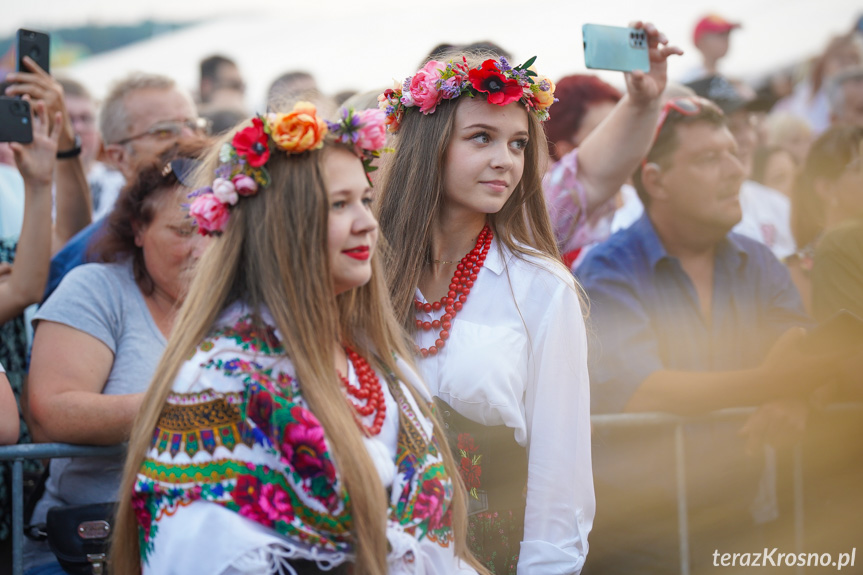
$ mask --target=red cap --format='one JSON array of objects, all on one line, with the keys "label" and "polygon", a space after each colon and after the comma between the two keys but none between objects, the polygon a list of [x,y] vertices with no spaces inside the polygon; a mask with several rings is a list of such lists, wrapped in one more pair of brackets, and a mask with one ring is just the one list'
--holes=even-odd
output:
[{"label": "red cap", "polygon": [[694,31],[694,43],[697,44],[701,36],[706,33],[725,33],[737,28],[741,27],[741,23],[733,23],[716,14],[710,14],[700,19],[696,25]]}]

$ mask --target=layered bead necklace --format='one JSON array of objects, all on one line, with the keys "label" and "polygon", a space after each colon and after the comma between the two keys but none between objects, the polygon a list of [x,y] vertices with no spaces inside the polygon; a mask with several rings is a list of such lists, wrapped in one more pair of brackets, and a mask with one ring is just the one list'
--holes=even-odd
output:
[{"label": "layered bead necklace", "polygon": [[[359,382],[359,388],[352,386],[346,377],[339,374],[346,391],[351,396],[361,401],[365,401],[365,405],[359,405],[348,398],[348,401],[358,415],[358,424],[371,436],[377,436],[381,431],[386,414],[386,404],[381,383],[376,373],[366,360],[350,347],[344,347],[349,360],[353,366]],[[362,422],[362,418],[374,414],[372,426],[368,427]]]},{"label": "layered bead necklace", "polygon": [[435,355],[442,349],[449,338],[453,320],[462,309],[483,265],[490,248],[493,237],[493,233],[486,224],[479,235],[475,247],[461,259],[451,280],[447,294],[438,301],[431,303],[424,303],[415,298],[414,305],[417,312],[429,313],[433,310],[437,311],[443,308],[445,312],[441,319],[430,322],[416,319],[416,327],[425,331],[435,329],[440,331],[434,345],[427,348],[421,348],[415,344],[415,351],[424,358]]}]

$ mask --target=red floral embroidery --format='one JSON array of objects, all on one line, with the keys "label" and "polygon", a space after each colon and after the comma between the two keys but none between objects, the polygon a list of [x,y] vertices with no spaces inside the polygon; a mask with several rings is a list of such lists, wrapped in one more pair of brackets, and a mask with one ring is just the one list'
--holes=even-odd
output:
[{"label": "red floral embroidery", "polygon": [[421,492],[418,496],[415,506],[415,516],[428,520],[428,528],[431,530],[439,529],[443,525],[444,518],[443,505],[445,498],[445,492],[442,483],[437,479],[430,479],[423,482]]},{"label": "red floral embroidery", "polygon": [[276,521],[282,521],[288,523],[292,522],[294,517],[294,511],[287,493],[280,487],[269,483],[265,484],[255,477],[243,475],[238,477],[236,487],[232,492],[232,496],[235,502],[239,507],[239,514],[271,528]]},{"label": "red floral embroidery", "polygon": [[458,437],[457,445],[461,456],[459,470],[463,480],[471,496],[478,500],[477,489],[481,487],[481,479],[482,469],[480,464],[482,455],[476,453],[478,449],[472,435],[465,433],[460,433]]}]

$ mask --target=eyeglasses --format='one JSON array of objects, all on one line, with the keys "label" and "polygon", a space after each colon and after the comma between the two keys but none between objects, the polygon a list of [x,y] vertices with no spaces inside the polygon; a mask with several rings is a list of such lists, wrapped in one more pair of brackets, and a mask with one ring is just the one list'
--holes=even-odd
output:
[{"label": "eyeglasses", "polygon": [[[701,97],[694,96],[690,97],[673,98],[667,101],[664,105],[660,113],[657,124],[652,143],[655,144],[669,115],[672,111],[676,112],[683,116],[695,116],[701,114],[703,110],[709,109],[722,114],[721,110],[716,104],[709,100]],[[647,155],[642,161],[642,169],[647,163]]]},{"label": "eyeglasses", "polygon": [[180,136],[184,127],[190,129],[193,133],[201,135],[209,135],[212,123],[207,118],[196,118],[191,120],[175,121],[167,121],[159,122],[153,125],[145,131],[136,135],[128,137],[114,143],[117,145],[122,145],[141,138],[150,136],[160,140],[176,139]]}]

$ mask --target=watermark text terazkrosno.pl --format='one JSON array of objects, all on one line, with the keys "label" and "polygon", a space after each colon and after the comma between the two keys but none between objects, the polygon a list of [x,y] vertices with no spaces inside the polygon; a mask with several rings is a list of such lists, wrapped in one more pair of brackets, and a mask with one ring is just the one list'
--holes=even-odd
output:
[{"label": "watermark text terazkrosno.pl", "polygon": [[847,553],[839,553],[835,556],[830,553],[787,553],[781,552],[776,548],[765,548],[761,552],[725,553],[715,550],[713,554],[713,565],[717,567],[778,567],[783,566],[792,567],[796,566],[803,567],[834,567],[838,572],[846,567],[854,567],[856,558],[856,547]]}]

